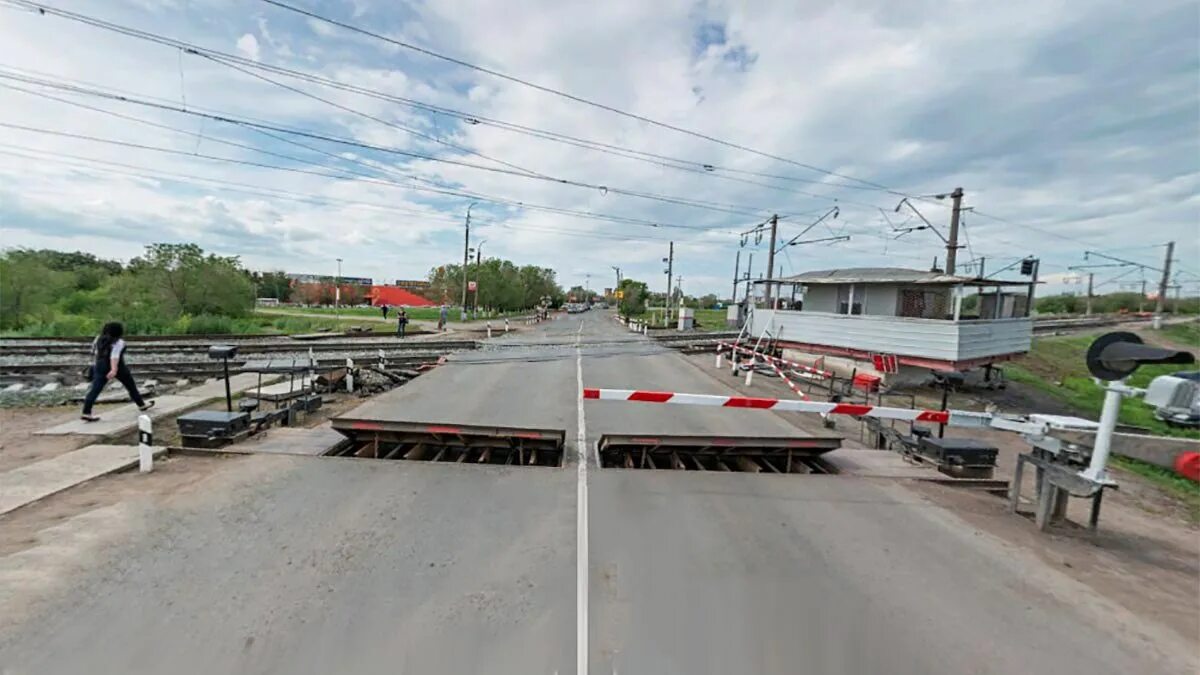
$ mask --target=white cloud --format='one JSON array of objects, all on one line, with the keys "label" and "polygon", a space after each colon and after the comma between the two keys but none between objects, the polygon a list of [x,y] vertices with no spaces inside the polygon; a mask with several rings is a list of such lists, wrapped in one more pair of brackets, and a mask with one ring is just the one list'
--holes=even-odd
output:
[{"label": "white cloud", "polygon": [[260,47],[257,39],[253,34],[247,33],[241,36],[237,41],[236,46],[239,52],[251,59],[255,61],[260,60]]},{"label": "white cloud", "polygon": [[[784,272],[847,264],[927,266],[945,249],[927,230],[892,239],[878,209],[891,213],[898,195],[843,187],[845,180],[620,117],[267,7],[251,17],[233,0],[205,0],[206,23],[186,22],[185,5],[103,4],[64,0],[67,9],[214,47],[233,44],[247,58],[307,70],[399,97],[647,152],[812,182],[683,171],[434,114],[399,103],[269,75],[347,107],[437,138],[435,142],[270,85],[201,58],[58,19],[0,10],[0,63],[159,99],[448,159],[508,170],[496,161],[453,149],[447,143],[546,175],[750,208],[763,216],[717,212],[299,138],[288,143],[228,124],[83,97],[70,99],[176,127],[180,134],[0,88],[3,121],[170,148],[184,154],[161,153],[5,129],[5,142],[41,150],[40,160],[0,154],[0,219],[4,244],[82,246],[126,258],[157,238],[188,239],[263,266],[320,271],[339,255],[351,263],[345,273],[383,278],[411,277],[461,255],[461,222],[469,199],[431,193],[412,175],[507,200],[715,230],[711,232],[594,220],[483,202],[472,211],[488,254],[562,269],[564,284],[579,271],[604,279],[614,263],[630,276],[664,286],[659,261],[672,239],[688,291],[728,293],[738,232],[773,212],[798,215],[783,222],[781,235],[790,237],[839,199],[842,212],[832,229],[854,237],[844,245],[794,247],[779,261]],[[331,12],[361,25],[550,86],[778,155],[919,194],[966,188],[968,256],[985,257],[990,271],[1032,252],[1045,260],[1043,276],[1061,286],[1066,266],[1080,263],[1082,249],[1130,250],[1125,256],[1154,265],[1162,251],[1148,247],[1174,238],[1182,266],[1200,272],[1200,178],[1194,43],[1187,2],[1096,3],[1081,15],[1069,2],[906,4],[861,0],[826,7],[782,2],[615,2],[598,13],[578,4],[543,2],[537,8],[476,0],[450,0],[407,6],[361,0]],[[64,153],[138,166],[142,177],[57,164]],[[338,175],[341,179],[202,159],[195,153]],[[920,203],[923,214],[939,225],[949,218],[944,206]],[[291,159],[220,144],[218,138],[247,144]],[[228,184],[167,178],[166,171],[243,185]],[[758,247],[755,274],[764,269],[765,249]]]}]

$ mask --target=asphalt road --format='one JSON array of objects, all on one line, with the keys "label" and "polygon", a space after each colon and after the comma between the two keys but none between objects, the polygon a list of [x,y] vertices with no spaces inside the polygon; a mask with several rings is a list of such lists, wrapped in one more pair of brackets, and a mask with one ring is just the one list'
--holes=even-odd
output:
[{"label": "asphalt road", "polygon": [[[952,516],[894,484],[844,476],[782,476],[598,469],[594,446],[603,433],[796,434],[794,423],[773,412],[593,401],[582,408],[588,465],[580,472],[578,378],[590,386],[724,393],[720,372],[703,370],[619,327],[603,312],[550,321],[537,331],[499,339],[495,347],[464,355],[356,412],[407,420],[559,428],[566,430],[568,465],[560,469],[473,466],[282,456],[243,458],[244,477],[157,504],[148,526],[99,550],[91,567],[20,622],[0,623],[0,673],[575,673],[578,638],[587,637],[587,668],[594,673],[1118,673],[1182,671],[1177,662],[1160,661],[1152,645],[1136,644],[1137,629],[1104,616],[1055,571],[981,537]],[[586,476],[586,565],[577,567],[579,477]]]}]

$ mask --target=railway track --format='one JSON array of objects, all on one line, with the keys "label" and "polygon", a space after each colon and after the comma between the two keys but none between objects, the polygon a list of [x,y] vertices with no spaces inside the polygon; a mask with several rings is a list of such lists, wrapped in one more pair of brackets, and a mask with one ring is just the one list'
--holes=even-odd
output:
[{"label": "railway track", "polygon": [[[146,341],[130,346],[130,355],[151,356],[175,354],[206,354],[210,346],[219,342],[237,344],[240,355],[288,353],[307,353],[311,348],[315,353],[335,351],[363,351],[371,349],[383,349],[387,351],[440,351],[445,352],[474,349],[478,347],[478,342],[474,340],[406,341],[392,339],[364,339],[311,342],[284,341],[240,343],[233,341],[193,342],[177,342],[173,341],[153,342]],[[58,344],[11,344],[6,340],[0,342],[0,358],[36,357],[57,355],[86,356],[90,353],[90,343]]]},{"label": "railway track", "polygon": [[[173,336],[139,340],[129,348],[140,377],[163,379],[178,377],[216,376],[222,372],[222,364],[207,357],[210,344],[233,343],[239,347],[238,357],[230,361],[231,371],[241,368],[247,361],[275,357],[307,357],[310,353],[319,366],[338,366],[349,358],[360,364],[377,363],[381,356],[390,367],[411,367],[436,362],[439,357],[455,352],[521,346],[501,341],[455,340],[404,341],[393,338],[373,336],[310,341],[297,341],[282,337],[207,336],[182,338]],[[90,340],[29,339],[0,339],[0,384],[58,379],[67,382],[75,382],[89,359]],[[650,336],[656,344],[686,352],[712,350],[719,339],[734,337],[732,333],[708,333],[704,334],[665,334]]]}]

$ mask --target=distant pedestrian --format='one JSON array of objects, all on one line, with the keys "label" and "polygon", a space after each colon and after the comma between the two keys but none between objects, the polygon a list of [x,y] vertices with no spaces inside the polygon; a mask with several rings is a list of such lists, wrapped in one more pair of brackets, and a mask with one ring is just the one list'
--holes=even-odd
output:
[{"label": "distant pedestrian", "polygon": [[408,318],[404,308],[400,307],[397,314],[397,335],[401,338],[405,337],[406,326],[408,322]]},{"label": "distant pedestrian", "polygon": [[389,306],[385,304],[381,306],[382,314],[384,320],[387,320],[389,310]]},{"label": "distant pedestrian", "polygon": [[124,359],[126,345],[123,339],[123,325],[118,322],[111,322],[104,325],[99,336],[92,343],[91,387],[85,397],[81,417],[84,421],[91,422],[98,421],[100,417],[92,414],[93,405],[108,382],[115,378],[125,387],[132,401],[138,406],[139,410],[145,411],[153,407],[154,401],[145,401],[138,390],[134,379]]},{"label": "distant pedestrian", "polygon": [[448,320],[448,308],[446,304],[443,304],[440,309],[438,325],[438,331],[444,331],[446,324]]}]

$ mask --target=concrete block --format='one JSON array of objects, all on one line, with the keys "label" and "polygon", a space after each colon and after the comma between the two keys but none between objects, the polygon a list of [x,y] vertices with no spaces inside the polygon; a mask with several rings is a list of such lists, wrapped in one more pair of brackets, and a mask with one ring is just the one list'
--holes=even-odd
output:
[{"label": "concrete block", "polygon": [[22,383],[14,383],[4,388],[3,392],[13,393],[18,392],[24,389],[25,385]]},{"label": "concrete block", "polygon": [[39,391],[44,392],[51,392],[55,391],[59,389],[61,385],[57,382],[50,382],[42,386]]}]

